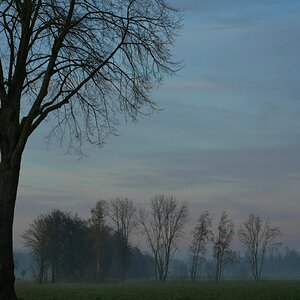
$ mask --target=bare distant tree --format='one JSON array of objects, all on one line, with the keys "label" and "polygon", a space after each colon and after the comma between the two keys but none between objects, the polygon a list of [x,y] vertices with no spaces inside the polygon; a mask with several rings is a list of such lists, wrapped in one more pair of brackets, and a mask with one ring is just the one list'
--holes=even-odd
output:
[{"label": "bare distant tree", "polygon": [[215,263],[215,278],[216,282],[220,281],[225,266],[233,261],[235,254],[230,248],[234,233],[234,225],[232,220],[228,216],[225,212],[223,212],[218,226],[218,231],[214,238],[213,255]]},{"label": "bare distant tree", "polygon": [[105,219],[107,215],[108,211],[108,203],[104,200],[99,200],[91,211],[91,217],[89,221],[90,228],[92,236],[92,249],[95,254],[96,262],[96,281],[99,282],[101,278],[101,273],[102,249],[104,248],[104,244],[103,246],[106,230],[106,224]]},{"label": "bare distant tree", "polygon": [[195,281],[198,275],[200,262],[204,257],[207,251],[206,247],[207,243],[211,240],[212,236],[211,225],[212,227],[212,220],[208,212],[204,211],[200,216],[197,224],[192,231],[192,235],[193,237],[192,242],[189,248],[189,254],[191,262],[191,281]]},{"label": "bare distant tree", "polygon": [[0,171],[0,300],[16,299],[14,288],[14,270],[12,248],[12,230],[22,155],[30,135],[47,119],[55,122],[49,137],[56,136],[65,140],[71,150],[80,153],[80,147],[86,141],[101,146],[105,137],[111,133],[115,133],[120,113],[134,120],[141,114],[147,113],[156,107],[149,97],[149,90],[158,84],[165,74],[173,74],[179,67],[172,59],[170,50],[182,19],[177,10],[168,5],[165,0],[59,0],[2,0],[0,4],[0,150],[1,154]]},{"label": "bare distant tree", "polygon": [[126,198],[118,198],[109,202],[109,215],[113,222],[115,228],[117,239],[118,249],[120,261],[121,277],[122,281],[126,279],[129,260],[130,250],[130,239],[133,233],[137,228],[136,207],[132,201]]},{"label": "bare distant tree", "polygon": [[49,229],[49,223],[47,215],[41,215],[32,222],[22,236],[25,248],[29,250],[33,257],[35,276],[40,284],[47,280],[47,250],[49,245],[48,241]]},{"label": "bare distant tree", "polygon": [[252,275],[255,280],[260,280],[264,264],[265,257],[267,252],[271,247],[275,247],[281,244],[275,241],[281,234],[279,227],[272,227],[268,218],[265,223],[261,217],[250,214],[248,220],[243,223],[240,228],[239,233],[239,239],[245,248],[245,252],[248,264],[250,265]]},{"label": "bare distant tree", "polygon": [[150,246],[155,262],[155,275],[157,280],[164,281],[167,279],[169,269],[169,265],[177,248],[176,244],[188,219],[188,213],[186,204],[182,204],[173,197],[167,197],[163,195],[156,195],[151,201],[151,207],[149,212],[141,208],[139,212],[139,221],[142,227],[142,231],[145,235]]}]

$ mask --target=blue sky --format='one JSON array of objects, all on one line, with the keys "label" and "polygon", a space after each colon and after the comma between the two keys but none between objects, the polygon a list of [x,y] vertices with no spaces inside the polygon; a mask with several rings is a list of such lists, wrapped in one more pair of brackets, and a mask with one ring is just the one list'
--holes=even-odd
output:
[{"label": "blue sky", "polygon": [[281,227],[283,234],[282,241],[300,251],[300,241],[298,231],[300,224],[300,160],[299,156],[300,142],[300,18],[300,2],[295,0],[278,1],[272,0],[233,1],[199,0],[195,1],[171,0],[184,10],[184,26],[173,50],[175,57],[184,61],[184,68],[175,76],[166,79],[160,87],[152,92],[152,98],[164,109],[148,118],[140,119],[138,123],[123,123],[119,128],[119,136],[108,138],[104,147],[99,150],[86,145],[84,151],[90,157],[79,160],[69,155],[55,143],[47,147],[44,137],[47,133],[47,125],[42,126],[31,139],[24,155],[16,212],[15,231],[16,246],[21,247],[20,235],[29,222],[39,214],[57,208],[78,212],[83,217],[88,217],[90,209],[99,198],[108,199],[120,196],[132,198],[136,203],[146,204],[156,193],[166,193],[189,203],[191,219],[189,227],[194,225],[199,214],[206,209],[212,213],[215,223],[225,209],[234,220],[237,227],[251,213],[270,218],[272,223]]}]

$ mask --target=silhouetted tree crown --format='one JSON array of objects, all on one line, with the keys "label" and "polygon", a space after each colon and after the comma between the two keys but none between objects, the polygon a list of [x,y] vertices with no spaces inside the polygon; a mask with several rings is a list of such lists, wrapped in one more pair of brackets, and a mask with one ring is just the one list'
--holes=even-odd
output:
[{"label": "silhouetted tree crown", "polygon": [[16,299],[14,288],[14,265],[12,253],[12,230],[22,155],[28,139],[38,126],[47,119],[52,121],[53,127],[48,138],[56,137],[67,144],[69,151],[81,155],[81,147],[84,142],[101,145],[107,135],[116,133],[116,128],[121,114],[127,118],[134,120],[141,114],[150,113],[156,106],[149,97],[149,90],[162,80],[164,74],[171,74],[178,69],[178,65],[171,57],[170,49],[174,42],[174,38],[180,26],[180,16],[177,11],[163,0],[4,0],[0,4],[0,150],[1,154],[0,171],[0,299]]}]

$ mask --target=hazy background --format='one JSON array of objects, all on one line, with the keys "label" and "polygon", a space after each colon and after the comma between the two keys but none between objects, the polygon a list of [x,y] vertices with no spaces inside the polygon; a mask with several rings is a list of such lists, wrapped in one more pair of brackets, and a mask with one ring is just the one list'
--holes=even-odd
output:
[{"label": "hazy background", "polygon": [[[300,1],[294,0],[202,1],[172,0],[176,5],[184,9],[184,28],[177,40],[174,52],[176,58],[184,60],[184,68],[176,76],[166,79],[163,85],[153,92],[153,97],[164,110],[134,124],[122,122],[119,128],[119,137],[109,137],[101,150],[86,146],[84,150],[89,157],[78,161],[75,157],[64,154],[65,150],[54,143],[48,148],[43,137],[47,135],[49,125],[44,125],[31,139],[24,155],[15,219],[15,249],[22,246],[20,236],[29,223],[39,214],[55,208],[77,212],[84,218],[89,217],[89,212],[99,198],[108,199],[124,196],[132,199],[137,203],[146,204],[157,192],[172,195],[189,203],[191,221],[186,230],[194,225],[201,211],[210,210],[216,223],[224,209],[233,218],[237,227],[252,212],[264,217],[270,217],[272,224],[280,226],[284,234],[281,241],[300,251],[299,229],[300,225],[300,161],[299,157],[300,141],[300,17]],[[183,248],[188,239],[181,242]]]}]

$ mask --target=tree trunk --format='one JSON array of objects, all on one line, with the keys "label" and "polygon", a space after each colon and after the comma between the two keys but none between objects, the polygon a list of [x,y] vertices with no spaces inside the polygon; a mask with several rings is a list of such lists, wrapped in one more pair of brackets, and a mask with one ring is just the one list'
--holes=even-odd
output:
[{"label": "tree trunk", "polygon": [[222,267],[221,266],[222,262],[221,262],[220,258],[217,259],[216,272],[216,277],[215,279],[217,283],[219,283],[221,278]]},{"label": "tree trunk", "polygon": [[194,254],[192,259],[191,274],[191,281],[196,281],[198,265],[198,261],[199,259],[197,254]]},{"label": "tree trunk", "polygon": [[20,170],[20,164],[21,156],[17,158],[15,156],[13,163],[11,157],[9,162],[3,161],[3,157],[2,155],[0,165],[0,300],[12,300],[17,299],[14,288],[15,277],[14,274],[13,248],[12,235],[14,213]]},{"label": "tree trunk", "polygon": [[96,255],[96,283],[99,283],[100,281],[100,258],[98,252]]}]

